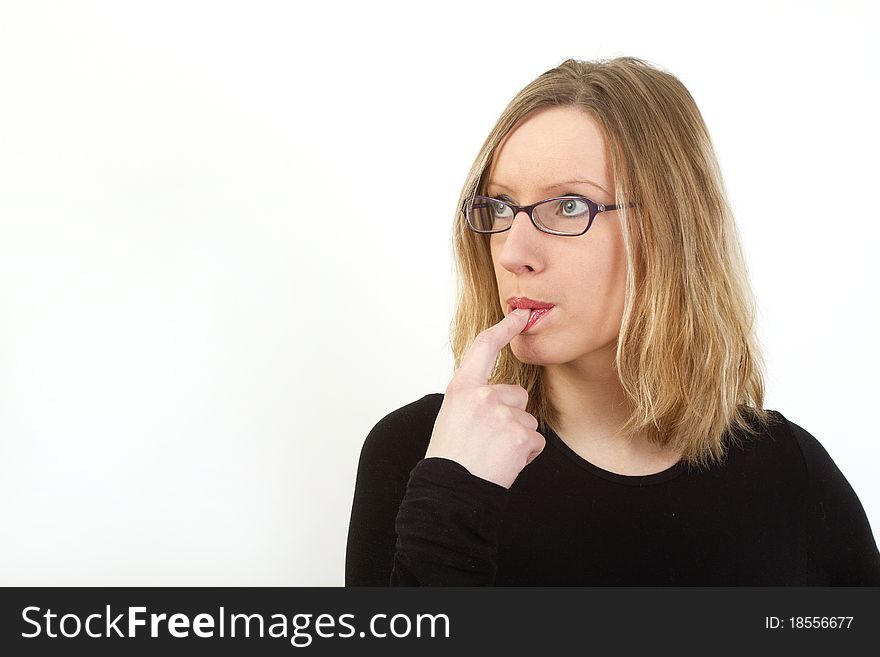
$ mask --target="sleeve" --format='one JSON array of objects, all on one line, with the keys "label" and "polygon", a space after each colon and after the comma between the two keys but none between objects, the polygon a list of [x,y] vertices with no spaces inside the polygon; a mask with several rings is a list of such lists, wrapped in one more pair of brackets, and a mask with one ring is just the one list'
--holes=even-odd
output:
[{"label": "sleeve", "polygon": [[[407,485],[408,470],[400,450],[402,426],[410,424],[399,422],[399,410],[379,421],[369,433],[363,444],[358,465],[349,528],[345,562],[345,586],[388,586],[391,568],[395,552],[395,519]],[[418,460],[418,455],[410,463]]]},{"label": "sleeve", "polygon": [[411,405],[386,416],[369,432],[360,454],[351,513],[345,559],[345,586],[491,585],[495,578],[497,546],[502,519],[509,492],[504,487],[474,475],[458,462],[438,457],[423,458],[437,411],[422,400],[421,406]]},{"label": "sleeve", "polygon": [[804,523],[808,578],[811,584],[826,586],[880,586],[880,555],[865,511],[853,488],[824,448],[815,437],[798,425],[788,421],[804,455],[807,471],[807,487],[804,512]]},{"label": "sleeve", "polygon": [[510,492],[502,486],[473,475],[461,464],[447,458],[431,457],[420,461],[412,471],[404,498],[396,518],[397,542],[390,582],[394,586],[488,586],[494,583],[497,570],[497,549],[503,518]]}]

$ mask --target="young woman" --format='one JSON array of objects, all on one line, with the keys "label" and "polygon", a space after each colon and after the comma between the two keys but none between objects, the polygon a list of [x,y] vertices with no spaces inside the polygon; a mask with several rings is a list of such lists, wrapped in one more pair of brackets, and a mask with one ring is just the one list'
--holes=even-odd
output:
[{"label": "young woman", "polygon": [[529,83],[506,108],[482,148],[464,184],[455,221],[454,243],[461,285],[451,341],[457,369],[444,394],[432,394],[392,412],[376,424],[363,445],[356,482],[346,556],[346,585],[880,585],[880,555],[858,496],[818,440],[777,411],[763,409],[762,361],[753,331],[754,303],[735,226],[706,126],[690,94],[678,79],[634,57],[594,62],[568,60]]}]

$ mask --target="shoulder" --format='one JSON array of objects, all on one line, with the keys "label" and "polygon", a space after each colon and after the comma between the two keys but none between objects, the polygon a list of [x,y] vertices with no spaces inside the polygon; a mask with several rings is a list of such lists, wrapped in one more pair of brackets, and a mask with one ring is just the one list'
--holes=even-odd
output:
[{"label": "shoulder", "polygon": [[423,458],[430,440],[435,422],[444,398],[443,393],[432,393],[389,412],[378,421],[365,439],[362,454],[374,459],[390,460],[402,466],[411,468],[419,460]]},{"label": "shoulder", "polygon": [[833,471],[839,472],[831,457],[820,441],[811,433],[779,411],[767,409],[770,419],[770,425],[760,433],[757,442],[760,446],[755,448],[759,458],[768,459],[777,467],[786,463],[791,474],[801,480],[805,485],[825,476]]},{"label": "shoulder", "polygon": [[445,396],[441,393],[430,393],[417,400],[400,407],[386,414],[376,425],[390,426],[421,424],[429,420],[432,425],[435,420]]},{"label": "shoulder", "polygon": [[850,513],[856,516],[864,516],[864,510],[852,486],[819,439],[800,425],[789,419],[777,411],[771,412],[781,420],[771,432],[777,440],[792,445],[787,451],[796,453],[797,468],[792,462],[791,471],[799,470],[797,478],[804,503],[810,508],[816,506],[819,514],[824,516],[827,508],[834,507],[841,513]]},{"label": "shoulder", "polygon": [[800,450],[810,478],[822,477],[832,473],[832,471],[840,472],[827,450],[815,436],[801,426],[785,417],[786,427]]},{"label": "shoulder", "polygon": [[803,523],[810,581],[823,585],[837,586],[846,585],[880,585],[880,557],[869,521],[857,493],[820,441],[800,425],[785,418],[785,427],[801,453],[805,472],[806,485],[803,497]]},{"label": "shoulder", "polygon": [[770,411],[774,416],[778,418],[779,422],[772,431],[775,438],[787,441],[796,449],[803,467],[806,480],[811,483],[826,481],[830,478],[842,477],[841,473],[830,455],[819,439],[800,425],[791,420],[778,411]]},{"label": "shoulder", "polygon": [[802,502],[809,487],[815,484],[816,477],[833,463],[816,438],[777,410],[766,409],[768,422],[765,426],[753,419],[750,423],[751,434],[744,431],[732,431],[729,436],[724,464],[713,466],[714,476],[727,485],[741,489],[785,499],[789,504],[796,505]]},{"label": "shoulder", "polygon": [[789,421],[783,414],[776,410],[766,409],[768,422],[766,426],[759,424],[756,419],[749,422],[752,433],[731,430],[728,436],[731,440],[727,444],[728,448],[724,464],[722,468],[731,481],[747,480],[750,484],[760,481],[786,489],[791,492],[794,487],[802,491],[806,483],[807,475],[802,451],[799,446]]}]

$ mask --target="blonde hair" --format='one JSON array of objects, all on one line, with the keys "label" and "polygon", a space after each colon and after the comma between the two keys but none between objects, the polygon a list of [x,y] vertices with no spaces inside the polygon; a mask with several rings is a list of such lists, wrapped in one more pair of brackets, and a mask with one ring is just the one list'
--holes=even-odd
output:
[{"label": "blonde hair", "polygon": [[[735,441],[758,434],[775,420],[762,406],[764,401],[763,362],[754,329],[755,305],[738,234],[708,131],[693,98],[677,78],[636,57],[591,61],[566,60],[529,83],[509,102],[477,155],[459,198],[453,240],[459,288],[450,341],[456,368],[476,335],[503,318],[487,236],[468,230],[461,209],[472,194],[485,194],[486,176],[499,143],[530,111],[549,106],[575,106],[595,118],[608,143],[615,183],[615,204],[636,203],[634,208],[620,210],[627,261],[626,296],[614,364],[631,413],[616,435],[645,434],[652,443],[675,449],[689,465],[705,467],[723,461],[726,451],[725,435]],[[489,383],[519,384],[529,392],[527,411],[538,419],[540,431],[558,425],[559,415],[545,388],[542,366],[518,361],[508,344],[501,352]]]}]

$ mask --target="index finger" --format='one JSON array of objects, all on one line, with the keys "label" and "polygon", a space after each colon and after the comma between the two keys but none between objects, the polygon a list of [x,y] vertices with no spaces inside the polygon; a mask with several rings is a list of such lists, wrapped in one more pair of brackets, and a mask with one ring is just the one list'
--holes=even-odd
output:
[{"label": "index finger", "polygon": [[457,380],[463,380],[476,385],[485,385],[491,375],[501,349],[523,330],[532,311],[523,308],[514,310],[498,323],[488,328],[478,335],[463,357],[458,369],[453,377]]}]

